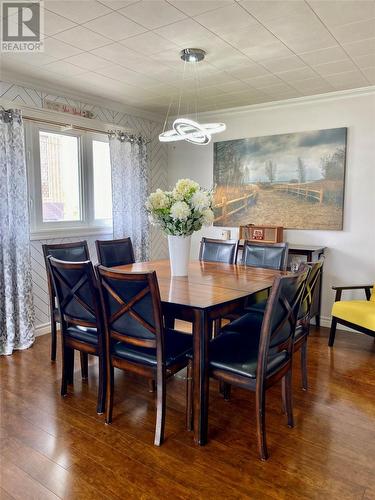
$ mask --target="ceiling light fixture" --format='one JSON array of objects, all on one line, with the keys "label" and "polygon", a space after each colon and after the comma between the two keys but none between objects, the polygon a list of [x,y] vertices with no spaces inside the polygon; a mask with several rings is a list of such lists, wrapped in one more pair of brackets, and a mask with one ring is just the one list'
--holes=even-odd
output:
[{"label": "ceiling light fixture", "polygon": [[[196,99],[196,120],[177,116],[173,123],[171,130],[165,130],[172,102],[171,100],[165,121],[163,131],[159,136],[160,142],[172,142],[185,140],[188,142],[199,145],[206,145],[211,141],[212,135],[223,131],[227,128],[224,123],[207,123],[201,124],[198,122],[197,101]],[[198,48],[187,48],[180,51],[180,57],[185,63],[184,67],[183,82],[185,75],[185,69],[186,63],[193,63],[196,70],[195,64],[204,60],[206,52]],[[181,85],[177,115],[179,115],[182,95],[183,91],[183,85]],[[196,95],[198,93],[198,78],[197,71],[195,71],[195,77],[197,89]]]}]

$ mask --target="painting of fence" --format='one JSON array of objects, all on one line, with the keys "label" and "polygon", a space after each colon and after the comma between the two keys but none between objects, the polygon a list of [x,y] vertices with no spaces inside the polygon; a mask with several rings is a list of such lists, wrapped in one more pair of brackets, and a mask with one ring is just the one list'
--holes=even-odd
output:
[{"label": "painting of fence", "polygon": [[215,196],[214,201],[215,225],[233,227],[251,223],[259,225],[274,225],[292,229],[343,230],[343,215],[347,128],[336,128],[323,130],[217,142],[214,145],[214,174]]}]

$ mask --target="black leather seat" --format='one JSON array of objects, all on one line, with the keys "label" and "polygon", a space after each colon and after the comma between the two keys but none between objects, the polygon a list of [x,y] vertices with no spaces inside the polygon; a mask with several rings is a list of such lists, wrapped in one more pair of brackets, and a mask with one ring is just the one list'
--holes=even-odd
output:
[{"label": "black leather seat", "polygon": [[[165,330],[165,362],[167,367],[179,362],[179,361],[183,361],[184,357],[192,350],[192,335],[180,333],[180,332],[172,330]],[[135,362],[156,366],[157,364],[156,349],[150,349],[128,345],[121,342],[117,342],[112,345],[111,351],[114,356],[129,360]]]},{"label": "black leather seat", "polygon": [[[224,332],[211,341],[209,351],[210,367],[224,370],[231,373],[255,379],[257,375],[257,368],[259,351],[260,329],[258,331],[232,332]],[[269,376],[287,363],[289,359],[289,353],[285,350],[269,355],[267,362],[266,375]]]},{"label": "black leather seat", "polygon": [[199,260],[207,262],[217,262],[231,264],[235,264],[237,259],[238,248],[239,240],[222,240],[218,239],[202,238],[201,243],[199,256]]},{"label": "black leather seat", "polygon": [[91,328],[79,326],[71,326],[66,329],[66,335],[76,340],[94,345],[98,345],[98,334],[96,328]]}]

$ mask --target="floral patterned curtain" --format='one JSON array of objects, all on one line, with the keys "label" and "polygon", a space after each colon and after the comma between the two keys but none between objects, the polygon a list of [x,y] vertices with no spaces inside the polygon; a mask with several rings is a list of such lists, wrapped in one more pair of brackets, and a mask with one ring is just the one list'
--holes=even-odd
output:
[{"label": "floral patterned curtain", "polygon": [[26,349],[34,343],[34,314],[32,288],[31,261],[29,243],[29,228],[26,167],[25,162],[24,131],[21,113],[16,110],[0,110],[0,355],[10,355],[14,349]]},{"label": "floral patterned curtain", "polygon": [[131,237],[136,261],[145,261],[150,259],[150,238],[149,223],[145,205],[148,194],[148,175],[147,144],[144,138],[111,133],[109,138],[112,176],[113,222],[113,238]]}]

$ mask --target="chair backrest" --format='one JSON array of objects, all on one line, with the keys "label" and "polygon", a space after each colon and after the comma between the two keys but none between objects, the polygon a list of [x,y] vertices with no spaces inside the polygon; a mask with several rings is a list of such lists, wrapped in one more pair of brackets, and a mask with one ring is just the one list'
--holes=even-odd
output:
[{"label": "chair backrest", "polygon": [[321,259],[315,262],[302,262],[299,270],[303,272],[306,268],[310,270],[309,271],[301,303],[301,306],[298,315],[298,320],[302,320],[308,321],[309,319],[312,304],[315,290],[322,272],[323,265],[324,261],[324,256]]},{"label": "chair backrest", "polygon": [[130,273],[98,266],[97,270],[100,292],[104,314],[104,321],[107,339],[120,341],[129,344],[142,347],[156,349],[158,362],[164,360],[164,334],[159,287],[155,271],[143,273]]},{"label": "chair backrest", "polygon": [[102,318],[100,299],[96,278],[91,261],[75,262],[68,262],[59,260],[49,256],[48,259],[48,265],[57,301],[57,306],[59,310],[61,318],[63,330],[67,323],[80,326],[97,328],[99,333],[101,332]]},{"label": "chair backrest", "polygon": [[276,277],[274,281],[269,299],[268,299],[262,324],[258,360],[258,367],[257,372],[259,377],[265,376],[267,364],[272,356],[279,351],[288,351],[291,360],[293,349],[293,344],[298,314],[304,291],[308,274],[308,270],[299,273]]},{"label": "chair backrest", "polygon": [[218,262],[222,263],[235,264],[237,259],[239,240],[230,240],[212,239],[203,237],[201,241],[200,247],[199,260],[209,262]]},{"label": "chair backrest", "polygon": [[42,247],[46,267],[48,286],[51,302],[53,305],[55,294],[54,289],[49,271],[48,261],[48,257],[51,256],[59,260],[71,262],[81,262],[90,260],[89,250],[88,248],[87,241],[82,241],[60,244],[43,244]]},{"label": "chair backrest", "polygon": [[264,243],[256,243],[246,240],[244,242],[242,256],[242,263],[247,266],[259,267],[280,270],[286,270],[288,257],[288,243],[285,242],[281,243],[268,244]]},{"label": "chair backrest", "polygon": [[129,236],[128,238],[112,240],[96,240],[96,246],[99,264],[100,264],[106,267],[112,267],[122,265],[130,264],[135,262],[134,253],[131,239]]}]

